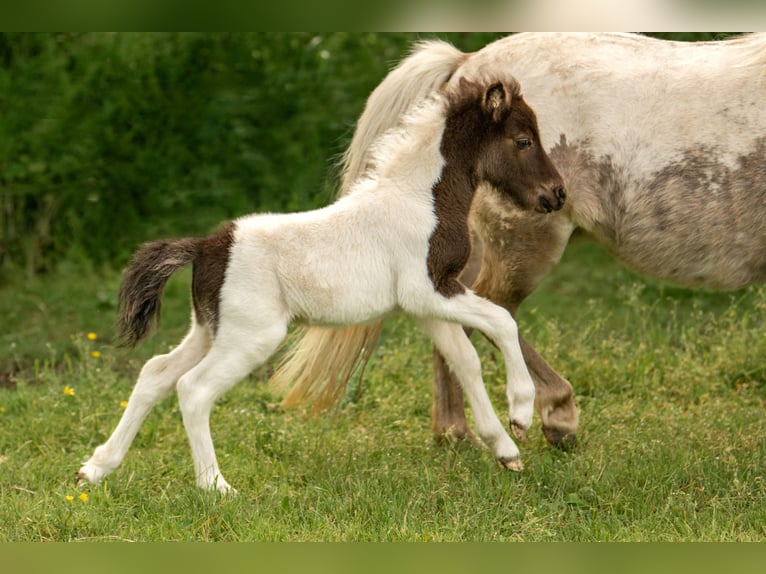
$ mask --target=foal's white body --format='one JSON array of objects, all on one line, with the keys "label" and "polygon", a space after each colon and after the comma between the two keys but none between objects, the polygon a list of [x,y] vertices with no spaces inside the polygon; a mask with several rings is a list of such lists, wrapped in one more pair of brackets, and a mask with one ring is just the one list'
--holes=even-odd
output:
[{"label": "foal's white body", "polygon": [[[250,216],[238,219],[231,264],[239,272],[226,281],[224,300],[253,292],[253,278],[257,278],[259,295],[266,287],[265,280],[274,280],[268,287],[280,302],[281,312],[291,319],[323,324],[348,324],[368,321],[399,309],[413,311],[423,305],[418,288],[429,284],[425,266],[429,237],[436,223],[428,183],[414,188],[417,194],[405,187],[412,184],[410,178],[402,176],[384,180],[363,180],[354,193],[323,209],[305,213]],[[440,156],[434,155],[432,165],[411,176],[434,182],[440,171]]]},{"label": "foal's white body", "polygon": [[123,416],[114,433],[81,468],[79,477],[96,483],[119,465],[152,405],[176,388],[190,442],[199,486],[227,492],[230,488],[217,463],[209,428],[209,415],[215,399],[270,357],[284,339],[290,321],[340,325],[371,321],[398,310],[413,315],[445,356],[463,385],[474,411],[478,433],[497,458],[509,468],[520,470],[519,450],[495,414],[483,384],[479,358],[460,325],[481,330],[501,348],[507,367],[507,388],[511,420],[523,430],[532,424],[534,388],[521,356],[515,322],[507,311],[469,292],[446,298],[435,291],[426,267],[430,237],[436,225],[432,187],[439,180],[444,162],[440,150],[445,105],[441,97],[427,101],[400,129],[385,136],[377,148],[372,176],[360,179],[349,194],[326,208],[306,213],[254,215],[236,219],[225,278],[221,287],[219,323],[216,332],[193,316],[191,330],[182,343],[170,353],[152,358],[143,368]]}]

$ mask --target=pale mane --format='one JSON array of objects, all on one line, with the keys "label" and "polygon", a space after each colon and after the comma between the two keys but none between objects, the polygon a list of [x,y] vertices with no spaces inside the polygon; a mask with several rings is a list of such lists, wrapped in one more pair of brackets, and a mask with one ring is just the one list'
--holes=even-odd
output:
[{"label": "pale mane", "polygon": [[416,172],[427,171],[431,180],[435,181],[442,167],[443,162],[439,149],[445,124],[445,116],[448,106],[447,98],[442,94],[437,92],[428,95],[413,105],[405,115],[399,125],[387,131],[374,142],[369,153],[369,157],[361,176],[357,178],[351,189],[352,194],[362,181],[389,179],[397,180],[409,178]]}]

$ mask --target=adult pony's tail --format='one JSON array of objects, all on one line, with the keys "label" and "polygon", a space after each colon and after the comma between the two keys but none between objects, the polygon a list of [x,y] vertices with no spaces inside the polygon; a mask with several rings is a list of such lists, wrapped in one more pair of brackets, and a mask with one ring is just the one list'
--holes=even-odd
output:
[{"label": "adult pony's tail", "polygon": [[[310,403],[314,412],[326,410],[338,402],[344,395],[348,382],[355,373],[361,378],[380,334],[381,326],[380,322],[375,324],[335,328],[307,327],[295,331],[293,342],[271,380],[272,387],[279,391],[289,390],[283,400],[284,406],[297,406]],[[383,133],[397,125],[406,111],[417,101],[445,84],[467,55],[444,41],[425,41],[415,45],[412,53],[390,72],[368,98],[365,109],[359,119],[351,142],[342,159],[343,173],[340,194],[344,195],[368,167],[370,147]]]},{"label": "adult pony's tail", "polygon": [[144,244],[134,255],[124,272],[119,292],[118,337],[121,343],[127,346],[134,346],[146,336],[153,325],[157,323],[160,314],[162,293],[169,278],[175,271],[193,261],[198,251],[199,239],[178,239],[157,241]]}]

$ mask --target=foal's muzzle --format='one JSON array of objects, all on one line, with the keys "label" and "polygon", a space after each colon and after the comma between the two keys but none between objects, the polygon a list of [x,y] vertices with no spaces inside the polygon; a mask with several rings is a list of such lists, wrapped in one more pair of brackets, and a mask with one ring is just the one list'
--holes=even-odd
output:
[{"label": "foal's muzzle", "polygon": [[563,185],[557,184],[548,190],[539,197],[537,210],[544,213],[550,213],[561,209],[565,202],[566,196],[566,192]]}]

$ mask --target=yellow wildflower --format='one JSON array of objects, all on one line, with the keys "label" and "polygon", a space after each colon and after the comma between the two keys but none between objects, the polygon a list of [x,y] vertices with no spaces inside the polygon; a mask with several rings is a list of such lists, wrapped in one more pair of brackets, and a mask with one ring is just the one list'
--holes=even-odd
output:
[{"label": "yellow wildflower", "polygon": [[120,402],[120,405],[122,408],[126,408],[128,404],[128,401],[124,400]]},{"label": "yellow wildflower", "polygon": [[4,413],[5,411],[5,407],[1,406],[0,407],[0,414]]},{"label": "yellow wildflower", "polygon": [[88,498],[88,494],[86,492],[82,492],[79,496],[79,499],[83,502],[87,502]]},{"label": "yellow wildflower", "polygon": [[72,495],[68,495],[65,497],[66,501],[70,502],[74,500],[74,497]]},{"label": "yellow wildflower", "polygon": [[75,394],[75,390],[72,387],[66,386],[65,386],[63,391],[65,395],[72,396],[76,395]]},{"label": "yellow wildflower", "polygon": [[89,340],[93,341],[97,339],[97,334],[93,332],[89,332],[87,335],[88,340]]},{"label": "yellow wildflower", "polygon": [[99,358],[101,355],[102,354],[98,351],[93,351],[91,354],[92,357],[95,358]]}]

